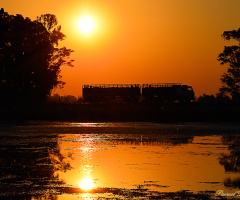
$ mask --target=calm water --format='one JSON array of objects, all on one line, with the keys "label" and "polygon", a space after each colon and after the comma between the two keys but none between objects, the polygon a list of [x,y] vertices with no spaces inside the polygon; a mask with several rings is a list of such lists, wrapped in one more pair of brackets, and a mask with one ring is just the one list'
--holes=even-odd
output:
[{"label": "calm water", "polygon": [[[224,193],[234,193],[240,189],[240,124],[211,124],[207,123],[173,124],[139,123],[85,123],[53,122],[36,122],[12,123],[0,122],[0,199],[96,199],[101,196],[103,200],[109,198],[129,199],[134,198],[133,192],[141,193],[141,199],[147,199],[152,195],[162,192],[175,192],[183,190],[188,190],[196,193],[200,191],[212,191],[213,194],[223,189]],[[83,186],[94,187],[87,191]],[[81,182],[88,179],[87,183]]]}]

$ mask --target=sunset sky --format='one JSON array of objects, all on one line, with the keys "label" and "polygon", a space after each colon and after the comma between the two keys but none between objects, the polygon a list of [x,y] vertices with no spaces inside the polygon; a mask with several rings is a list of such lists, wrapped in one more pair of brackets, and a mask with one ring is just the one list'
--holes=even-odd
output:
[{"label": "sunset sky", "polygon": [[[66,82],[64,89],[54,91],[62,95],[68,95],[81,96],[81,88],[83,84],[132,83],[181,83],[193,86],[196,96],[217,93],[220,86],[220,77],[226,70],[228,66],[221,66],[217,60],[218,54],[222,52],[225,45],[233,44],[222,39],[221,34],[225,31],[240,28],[240,0],[118,0],[50,0],[33,1],[29,0],[1,0],[1,7],[10,14],[21,14],[34,20],[37,16],[48,13],[56,15],[66,39],[59,44],[75,51],[70,58],[75,59],[74,68],[62,67],[62,80]],[[79,20],[83,17],[91,18],[94,24],[92,31],[85,33],[79,29]]]}]

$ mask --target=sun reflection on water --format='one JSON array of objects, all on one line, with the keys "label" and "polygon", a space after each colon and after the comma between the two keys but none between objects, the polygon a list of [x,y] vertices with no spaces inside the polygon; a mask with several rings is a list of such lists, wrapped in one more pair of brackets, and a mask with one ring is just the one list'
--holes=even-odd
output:
[{"label": "sun reflection on water", "polygon": [[[222,144],[221,136],[194,136],[190,134],[182,135],[153,133],[152,127],[146,130],[141,127],[136,130],[123,128],[111,129],[111,132],[106,129],[86,129],[86,132],[79,134],[70,134],[60,135],[59,144],[62,154],[66,155],[70,152],[73,156],[68,160],[73,168],[65,173],[61,171],[59,177],[64,180],[68,184],[78,188],[81,193],[90,193],[92,196],[100,188],[117,188],[132,189],[143,185],[144,189],[157,190],[155,191],[166,192],[178,191],[186,188],[196,191],[210,189],[214,190],[215,188],[226,189],[221,181],[225,178],[224,168],[219,165],[218,157],[223,153],[227,154],[227,146]],[[123,134],[112,133],[119,130]],[[82,181],[83,178],[91,179]],[[105,193],[110,192],[107,190],[103,190]],[[133,130],[132,134],[128,133]],[[135,131],[139,131],[138,135]],[[146,131],[145,135],[142,131]]]},{"label": "sun reflection on water", "polygon": [[81,189],[86,190],[90,190],[94,188],[94,184],[90,178],[85,178],[87,179],[82,179],[82,180],[79,186],[80,186]]}]

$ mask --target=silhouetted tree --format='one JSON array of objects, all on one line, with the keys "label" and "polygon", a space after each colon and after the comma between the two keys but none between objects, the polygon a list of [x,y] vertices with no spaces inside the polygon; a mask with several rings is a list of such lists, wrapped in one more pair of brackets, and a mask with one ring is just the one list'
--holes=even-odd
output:
[{"label": "silhouetted tree", "polygon": [[231,100],[229,96],[222,92],[220,92],[216,94],[216,102],[222,102],[227,103],[225,102],[230,102]]},{"label": "silhouetted tree", "polygon": [[37,18],[37,20],[31,21],[29,18],[25,18],[21,15],[17,14],[16,16],[10,15],[2,9],[0,11],[0,89],[1,103],[19,104],[26,103],[41,102],[50,93],[53,88],[58,86],[62,87],[65,83],[61,81],[60,68],[63,65],[72,66],[73,60],[68,60],[69,56],[73,51],[64,47],[58,49],[58,43],[66,37],[61,31],[61,26],[58,26],[56,15],[47,14]]},{"label": "silhouetted tree", "polygon": [[220,55],[219,53],[218,59],[221,63],[222,65],[227,64],[229,65],[227,72],[223,74],[221,78],[221,83],[222,81],[223,85],[220,89],[220,91],[230,93],[234,99],[234,97],[238,97],[240,96],[240,29],[236,30],[228,31],[226,31],[223,33],[222,37],[227,40],[231,40],[232,39],[236,40],[239,44],[237,45],[230,46],[226,46],[225,45],[224,50]]},{"label": "silhouetted tree", "polygon": [[223,103],[230,102],[230,97],[221,92],[220,92],[215,95],[208,95],[206,94],[200,95],[198,99],[197,100],[198,102],[211,103],[221,103],[221,102]]},{"label": "silhouetted tree", "polygon": [[47,100],[47,103],[54,104],[74,104],[78,103],[78,99],[74,96],[73,95],[61,96],[57,94],[52,95],[54,96],[48,96],[46,100]]},{"label": "silhouetted tree", "polygon": [[213,95],[202,94],[204,95],[200,95],[198,99],[198,102],[209,102],[207,103],[212,102],[210,103],[215,102],[215,96]]}]

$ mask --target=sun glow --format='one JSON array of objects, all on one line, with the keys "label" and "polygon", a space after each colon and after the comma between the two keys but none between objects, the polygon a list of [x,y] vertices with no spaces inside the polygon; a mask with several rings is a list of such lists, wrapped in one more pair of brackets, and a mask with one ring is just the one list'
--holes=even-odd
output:
[{"label": "sun glow", "polygon": [[88,33],[92,32],[95,26],[94,21],[89,17],[84,17],[80,19],[78,25],[79,28],[82,32],[87,34]]},{"label": "sun glow", "polygon": [[91,179],[90,178],[88,179],[83,179],[80,184],[80,188],[84,190],[89,190],[93,189],[94,185]]}]

